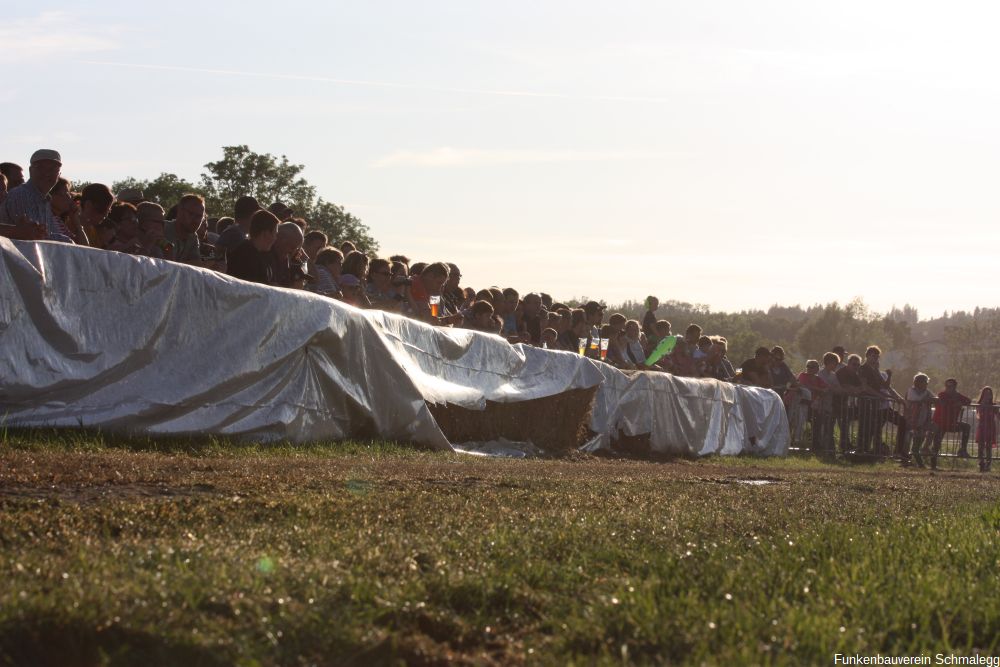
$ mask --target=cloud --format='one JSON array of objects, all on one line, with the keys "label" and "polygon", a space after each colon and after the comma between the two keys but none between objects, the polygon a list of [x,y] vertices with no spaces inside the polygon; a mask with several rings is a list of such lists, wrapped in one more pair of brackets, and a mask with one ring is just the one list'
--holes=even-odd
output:
[{"label": "cloud", "polygon": [[399,151],[375,160],[371,166],[378,168],[398,166],[441,167],[470,166],[487,166],[511,164],[645,160],[656,160],[679,155],[675,153],[641,151],[602,151],[546,150],[487,149],[459,149],[447,147],[441,147],[422,152]]},{"label": "cloud", "polygon": [[46,11],[34,17],[10,19],[0,22],[0,41],[4,46],[5,60],[10,61],[25,61],[62,56],[111,51],[119,47],[115,36],[119,29],[113,26],[89,26],[70,14],[60,11]]}]

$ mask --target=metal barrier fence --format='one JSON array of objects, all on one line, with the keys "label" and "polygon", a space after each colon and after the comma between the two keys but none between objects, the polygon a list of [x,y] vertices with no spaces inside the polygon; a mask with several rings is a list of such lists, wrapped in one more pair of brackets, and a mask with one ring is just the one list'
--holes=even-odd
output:
[{"label": "metal barrier fence", "polygon": [[[791,395],[785,402],[791,433],[791,451],[831,458],[839,456],[878,459],[918,460],[927,464],[946,462],[955,469],[963,458],[976,462],[982,452],[984,461],[991,461],[996,451],[998,405],[982,406],[975,403],[965,406],[954,406],[942,417],[943,429],[933,419],[934,411],[942,408],[933,407],[928,415],[911,415],[911,419],[923,417],[928,424],[922,429],[915,429],[908,423],[904,403],[893,398],[845,397],[828,414],[817,410],[807,401]],[[914,444],[919,455],[914,456]],[[943,417],[954,417],[947,421]]]}]

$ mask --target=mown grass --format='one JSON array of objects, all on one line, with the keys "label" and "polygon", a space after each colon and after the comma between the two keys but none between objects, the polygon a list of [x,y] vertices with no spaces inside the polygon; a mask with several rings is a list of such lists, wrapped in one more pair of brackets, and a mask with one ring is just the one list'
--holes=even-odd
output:
[{"label": "mown grass", "polygon": [[[880,465],[855,468],[803,459],[679,461],[665,464],[580,458],[569,461],[516,461],[422,452],[386,443],[329,444],[305,448],[129,440],[74,434],[7,433],[0,446],[0,657],[3,664],[288,665],[325,664],[610,664],[614,663],[831,664],[833,653],[1000,653],[1000,487],[994,477],[959,471],[936,473]],[[758,486],[741,482],[752,477],[772,482]]]}]

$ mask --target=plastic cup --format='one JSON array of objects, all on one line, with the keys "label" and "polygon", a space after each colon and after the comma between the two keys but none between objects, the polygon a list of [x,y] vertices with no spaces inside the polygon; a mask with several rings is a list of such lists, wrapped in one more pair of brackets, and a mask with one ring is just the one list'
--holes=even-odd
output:
[{"label": "plastic cup", "polygon": [[579,338],[579,354],[583,356],[586,352],[587,346],[587,338]]},{"label": "plastic cup", "polygon": [[429,296],[429,305],[432,318],[433,317],[438,317],[440,314],[440,308],[441,296]]},{"label": "plastic cup", "polygon": [[609,347],[609,339],[601,339],[600,344],[600,357],[602,360],[606,359]]}]

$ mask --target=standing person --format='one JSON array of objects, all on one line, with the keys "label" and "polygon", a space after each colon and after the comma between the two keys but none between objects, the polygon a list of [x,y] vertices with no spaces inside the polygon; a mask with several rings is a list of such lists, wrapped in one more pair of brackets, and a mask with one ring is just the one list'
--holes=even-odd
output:
[{"label": "standing person", "polygon": [[202,265],[200,242],[197,232],[205,219],[205,202],[202,196],[195,194],[186,194],[180,200],[177,206],[175,219],[167,221],[164,226],[164,236],[172,245],[174,252],[174,261],[198,266]]},{"label": "standing person", "polygon": [[[950,432],[961,432],[961,444],[958,454],[959,458],[969,458],[968,445],[970,434],[970,425],[959,420],[963,407],[971,404],[971,399],[957,391],[957,379],[950,378],[945,381],[945,389],[938,394],[938,402],[933,417],[938,430],[935,436],[935,447],[939,450],[945,433]],[[988,390],[993,391],[987,386],[984,390]]]},{"label": "standing person", "polygon": [[233,277],[261,284],[270,285],[274,284],[274,272],[271,251],[276,241],[279,222],[275,215],[265,210],[259,210],[251,219],[248,239],[243,241],[227,253],[227,272]]},{"label": "standing person", "polygon": [[645,304],[647,309],[642,321],[642,331],[650,341],[657,336],[656,329],[656,321],[657,323],[656,311],[659,306],[659,301],[657,297],[651,295],[646,298]]},{"label": "standing person", "polygon": [[[51,199],[49,193],[56,184],[60,176],[62,163],[60,154],[56,150],[40,149],[31,156],[28,181],[16,187],[9,186],[7,197],[0,209],[0,224],[16,225],[39,224],[44,226],[47,240],[72,243],[73,241],[61,220],[51,211]],[[8,174],[8,183],[14,182]]]},{"label": "standing person", "polygon": [[817,376],[826,384],[827,389],[821,396],[819,404],[815,407],[813,425],[815,442],[816,433],[820,433],[820,450],[825,456],[833,457],[835,453],[833,430],[835,418],[843,408],[843,393],[836,370],[840,362],[839,356],[833,352],[827,352],[822,359],[822,369],[818,371]]},{"label": "standing person", "polygon": [[223,256],[249,237],[249,233],[251,220],[255,213],[262,208],[253,196],[240,196],[234,204],[234,223],[225,228],[220,234],[215,243],[216,251],[219,255]]},{"label": "standing person", "polygon": [[785,392],[789,389],[797,386],[797,381],[795,376],[785,361],[785,354],[782,346],[774,346],[770,351],[770,356],[771,362],[768,369],[770,376],[771,388],[780,396],[784,397]]},{"label": "standing person", "polygon": [[[812,423],[812,451],[818,457],[823,454],[822,438],[828,427],[827,425],[830,415],[829,411],[823,411],[823,405],[825,396],[828,392],[829,387],[827,383],[820,375],[820,365],[818,360],[811,359],[806,362],[806,369],[796,378],[799,384],[810,392],[808,407],[808,417]],[[801,424],[804,420],[800,420],[795,425]]]},{"label": "standing person", "polygon": [[[929,454],[926,443],[933,438],[935,427],[931,417],[931,405],[936,401],[936,397],[928,390],[929,378],[926,374],[919,373],[914,376],[912,387],[907,391],[905,404],[906,418],[912,440],[912,454],[918,466],[924,467],[922,455]],[[936,469],[937,457],[936,449],[931,458],[931,467]],[[909,461],[904,460],[904,464]]]},{"label": "standing person", "polygon": [[991,387],[987,386],[982,389],[978,402],[977,416],[976,440],[978,447],[979,472],[986,473],[990,471],[992,456],[992,449],[997,443],[997,408],[994,404],[993,391]]}]

